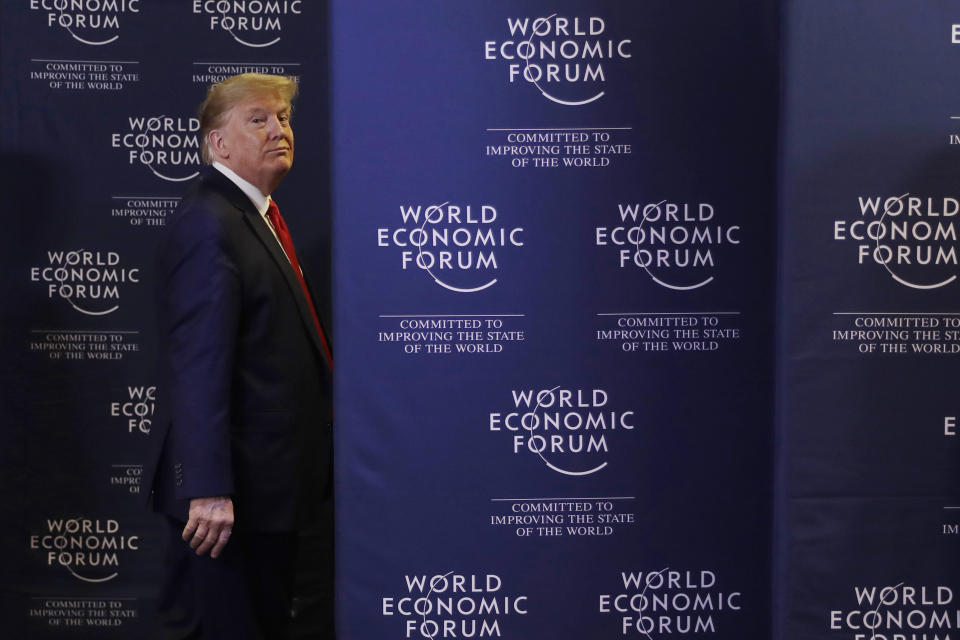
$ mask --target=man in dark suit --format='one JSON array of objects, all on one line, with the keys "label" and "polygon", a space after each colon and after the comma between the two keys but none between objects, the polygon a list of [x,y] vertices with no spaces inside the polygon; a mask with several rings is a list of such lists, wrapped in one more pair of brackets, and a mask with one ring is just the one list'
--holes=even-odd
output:
[{"label": "man in dark suit", "polygon": [[298,530],[321,526],[331,541],[331,354],[286,225],[270,195],[292,166],[294,148],[290,105],[298,87],[290,78],[244,73],[211,87],[200,111],[204,160],[211,164],[187,191],[160,247],[157,270],[162,422],[151,436],[157,438],[156,475],[147,466],[155,508],[166,515],[170,542],[159,608],[167,638],[282,638],[289,622]]}]

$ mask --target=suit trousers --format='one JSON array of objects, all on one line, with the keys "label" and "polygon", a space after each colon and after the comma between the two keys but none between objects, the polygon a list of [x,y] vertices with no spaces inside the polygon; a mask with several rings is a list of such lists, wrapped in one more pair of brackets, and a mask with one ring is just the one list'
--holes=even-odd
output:
[{"label": "suit trousers", "polygon": [[237,527],[218,558],[212,559],[208,554],[199,557],[181,537],[185,523],[166,516],[167,547],[164,559],[164,578],[158,601],[158,637],[167,640],[276,640],[288,637],[290,627],[297,545],[297,534],[293,532],[268,533],[250,532]]}]

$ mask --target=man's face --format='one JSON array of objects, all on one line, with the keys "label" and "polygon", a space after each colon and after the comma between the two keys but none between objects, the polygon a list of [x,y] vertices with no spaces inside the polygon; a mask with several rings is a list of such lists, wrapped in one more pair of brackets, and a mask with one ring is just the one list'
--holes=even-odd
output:
[{"label": "man's face", "polygon": [[250,96],[232,107],[226,115],[226,124],[218,130],[221,137],[218,159],[244,179],[256,186],[265,194],[270,194],[293,164],[294,138],[290,120],[290,105],[278,95],[270,93]]}]

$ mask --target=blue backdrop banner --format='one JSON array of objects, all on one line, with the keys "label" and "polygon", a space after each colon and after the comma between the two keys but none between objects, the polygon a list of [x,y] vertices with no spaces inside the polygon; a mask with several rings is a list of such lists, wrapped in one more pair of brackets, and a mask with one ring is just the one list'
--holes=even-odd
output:
[{"label": "blue backdrop banner", "polygon": [[583,638],[707,636],[742,639],[769,637],[773,389],[774,184],[777,99],[777,10],[765,2],[423,2],[416,5],[347,0],[332,3],[332,29],[337,361],[337,467],[341,638]]},{"label": "blue backdrop banner", "polygon": [[300,80],[297,167],[278,193],[304,262],[325,291],[328,256],[328,116],[325,3],[284,0],[277,2],[141,2],[137,0],[3,0],[0,8],[0,187],[8,213],[0,239],[2,266],[2,386],[0,460],[0,539],[6,560],[0,570],[0,636],[12,638],[142,638],[150,635],[162,550],[157,520],[147,509],[139,487],[155,412],[164,399],[155,374],[153,267],[156,242],[187,184],[201,166],[196,110],[211,82],[246,71],[293,75]]},{"label": "blue backdrop banner", "polygon": [[848,640],[928,640],[956,637],[958,622],[958,483],[957,402],[950,383],[960,351],[957,237],[960,95],[955,75],[960,58],[960,10],[955,3],[880,0],[837,3],[802,1],[788,3],[783,114],[779,384],[783,484],[780,496],[780,638]]}]

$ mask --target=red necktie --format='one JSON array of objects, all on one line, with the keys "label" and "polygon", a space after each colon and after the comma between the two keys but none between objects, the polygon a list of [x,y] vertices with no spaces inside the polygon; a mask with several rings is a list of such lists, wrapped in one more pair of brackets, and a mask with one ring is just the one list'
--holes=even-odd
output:
[{"label": "red necktie", "polygon": [[299,281],[311,312],[324,352],[331,370],[333,369],[332,355],[309,292],[302,274],[289,231],[279,211],[277,204],[271,199],[266,214],[276,233],[278,239]]}]

